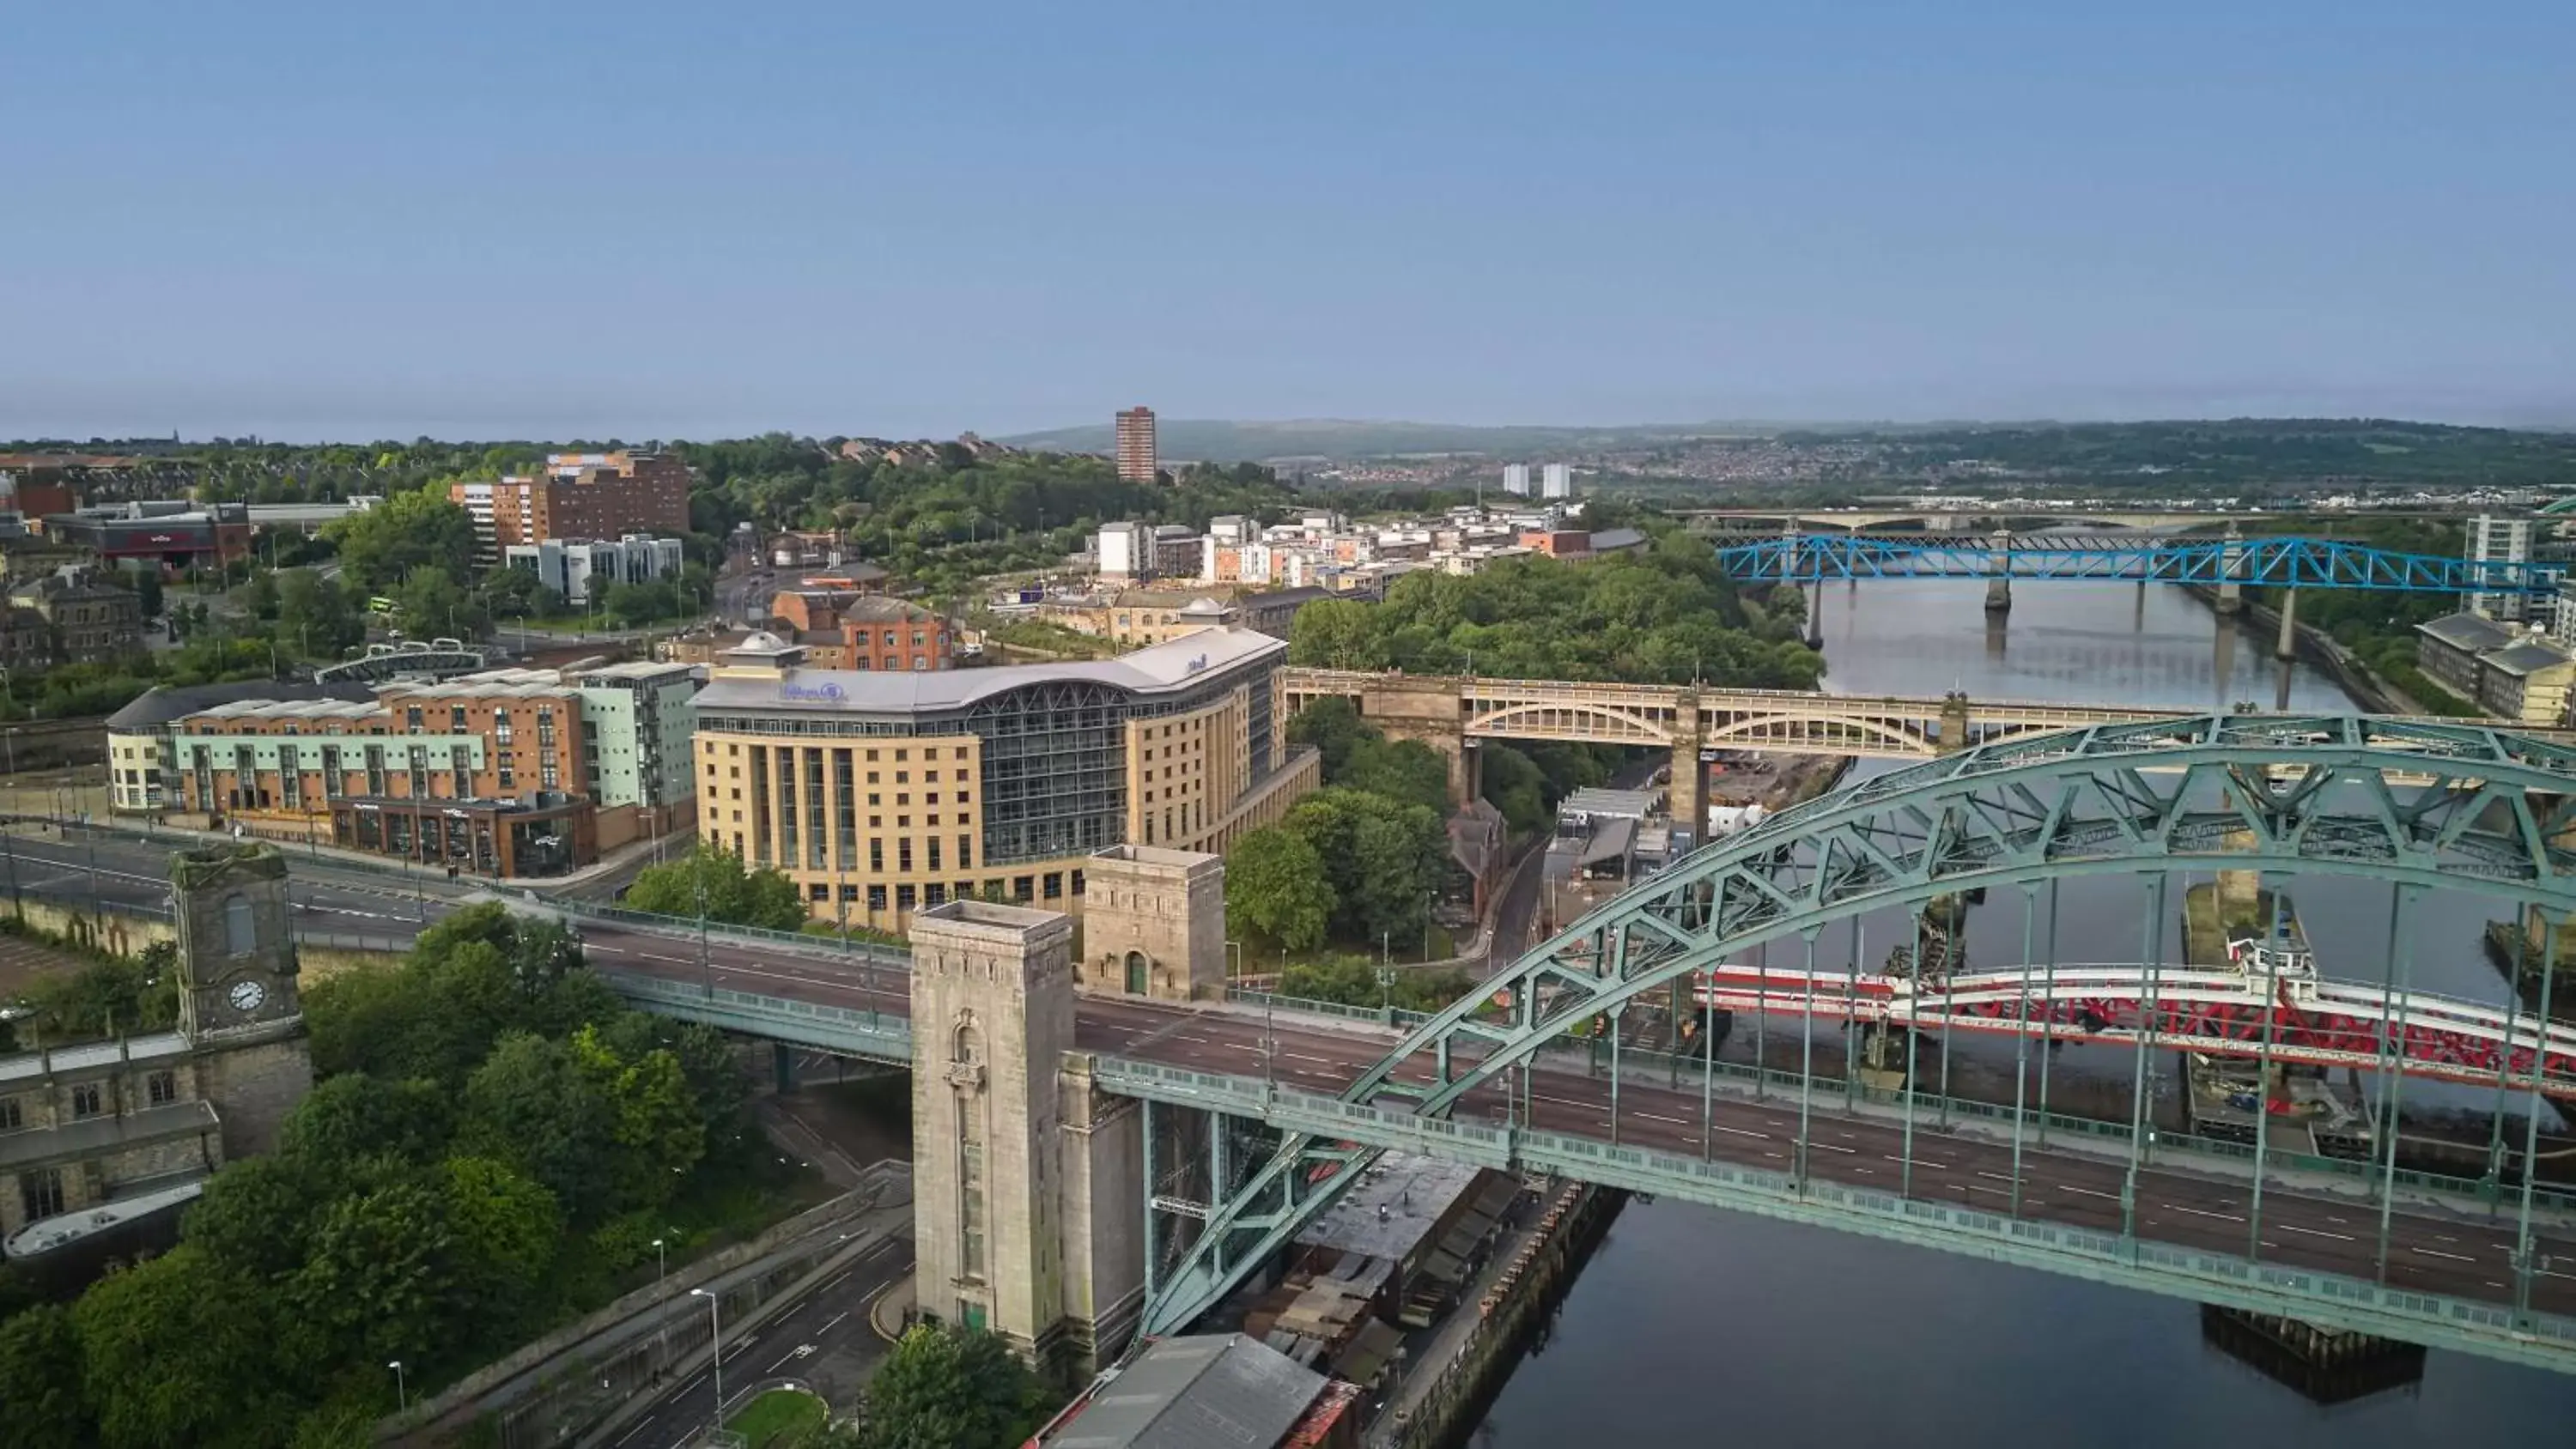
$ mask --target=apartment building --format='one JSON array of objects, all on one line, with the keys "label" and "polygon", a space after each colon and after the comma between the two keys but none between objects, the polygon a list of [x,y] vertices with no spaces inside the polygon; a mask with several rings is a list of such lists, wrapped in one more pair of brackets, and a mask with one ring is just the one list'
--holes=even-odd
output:
[{"label": "apartment building", "polygon": [[451,484],[450,498],[471,515],[488,562],[500,562],[509,547],[561,540],[619,540],[628,535],[675,536],[689,531],[688,495],[691,473],[686,464],[671,455],[623,451],[549,455],[538,474]]},{"label": "apartment building", "polygon": [[1158,464],[1155,414],[1148,408],[1139,406],[1118,412],[1115,422],[1115,454],[1118,473],[1121,478],[1133,482],[1151,483],[1157,480]]}]

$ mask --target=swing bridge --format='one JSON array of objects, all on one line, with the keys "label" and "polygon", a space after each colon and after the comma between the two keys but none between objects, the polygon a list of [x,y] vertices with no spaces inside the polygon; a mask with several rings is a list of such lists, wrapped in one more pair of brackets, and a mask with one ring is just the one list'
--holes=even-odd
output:
[{"label": "swing bridge", "polygon": [[[2548,1105],[2576,1096],[2576,1031],[2552,1021],[2557,944],[2576,897],[2576,746],[2481,725],[2345,716],[2201,715],[2093,725],[1983,744],[1846,787],[1702,847],[1573,922],[1446,1009],[1423,1017],[1232,994],[1227,1002],[1152,1002],[1096,981],[1074,1002],[1060,1075],[1141,1118],[1124,1193],[1110,1193],[1085,1165],[1084,1222],[1143,1251],[1130,1319],[1102,1336],[1180,1331],[1265,1265],[1389,1149],[1559,1176],[2576,1373],[2576,1199],[2528,1173]],[[916,1081],[989,1081],[946,1033],[912,1034],[906,957],[721,935],[586,909],[585,936],[612,987],[640,1007],[807,1049],[917,1063]],[[2157,1131],[2149,1116],[2151,1062],[2172,1051],[2349,1068],[2374,1080],[2387,1112],[2417,1078],[2493,1091],[2495,1150],[2482,1177],[2438,1177],[2399,1165],[2395,1131],[2373,1133],[2368,1160],[2332,1160]],[[2350,981],[2285,971],[2056,962],[2055,917],[2039,904],[2061,881],[2126,877],[2140,888],[2137,963],[2165,963],[2170,876],[2248,871],[2277,886],[2316,874],[2359,878],[2387,888],[2388,951]],[[1979,891],[2022,914],[2023,964],[1914,981],[1817,965],[1826,927]],[[2428,892],[2472,890],[2526,921],[2539,1005],[2490,1008],[2413,988],[2410,914]],[[2010,1101],[1955,1099],[1910,1073],[1893,1089],[1818,1071],[1819,1023],[1991,1034],[2014,1045]],[[1634,1051],[1616,1025],[1631,1007],[1661,1003],[1793,1023],[1797,1070]],[[2074,1117],[2048,1104],[2047,1045],[2074,1040],[2128,1050],[2127,1120]],[[1103,1258],[1076,1274],[1105,1296]],[[1797,967],[1744,966],[1758,948]]]}]

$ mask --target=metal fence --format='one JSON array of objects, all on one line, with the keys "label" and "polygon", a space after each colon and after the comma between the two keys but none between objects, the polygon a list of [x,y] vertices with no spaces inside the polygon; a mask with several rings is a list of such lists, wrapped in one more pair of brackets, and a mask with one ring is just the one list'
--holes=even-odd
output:
[{"label": "metal fence", "polygon": [[862,960],[873,966],[908,971],[912,962],[908,950],[841,936],[802,931],[785,931],[699,920],[695,917],[649,913],[577,900],[540,898],[540,904],[574,918],[613,922],[671,935],[695,935],[702,931],[711,938],[829,955],[837,959]]}]

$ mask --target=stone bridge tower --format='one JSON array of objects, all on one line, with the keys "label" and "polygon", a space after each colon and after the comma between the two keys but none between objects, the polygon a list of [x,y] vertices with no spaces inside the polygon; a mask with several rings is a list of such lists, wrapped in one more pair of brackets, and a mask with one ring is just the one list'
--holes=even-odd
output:
[{"label": "stone bridge tower", "polygon": [[912,926],[914,1197],[917,1302],[930,1317],[998,1331],[1035,1362],[1085,1374],[1122,1345],[1141,1311],[1143,1282],[1142,1140],[1137,1105],[1097,1091],[1074,1044],[1073,925],[1066,914],[962,899],[915,913]]}]

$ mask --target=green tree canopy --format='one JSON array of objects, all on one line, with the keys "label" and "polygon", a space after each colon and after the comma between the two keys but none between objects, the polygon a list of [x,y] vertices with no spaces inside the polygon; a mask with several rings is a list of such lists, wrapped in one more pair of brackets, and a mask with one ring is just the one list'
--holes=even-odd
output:
[{"label": "green tree canopy", "polygon": [[859,1439],[862,1449],[973,1449],[1022,1443],[1043,1423],[1053,1402],[1043,1383],[998,1334],[926,1323],[905,1333],[868,1384]]},{"label": "green tree canopy", "polygon": [[702,912],[711,921],[789,931],[801,929],[809,915],[794,883],[776,869],[747,870],[741,858],[716,846],[702,844],[684,859],[644,869],[629,887],[622,902],[627,908],[656,914],[693,917]]},{"label": "green tree canopy", "polygon": [[39,1304],[0,1322],[0,1449],[57,1449],[82,1442],[92,1420],[84,1395],[84,1371],[80,1344],[69,1308]]},{"label": "green tree canopy", "polygon": [[324,531],[336,544],[340,559],[350,579],[373,593],[388,593],[410,573],[423,568],[438,568],[451,580],[469,577],[477,547],[472,519],[463,507],[449,502],[443,488],[422,488],[392,495],[373,508],[332,522]]},{"label": "green tree canopy", "polygon": [[1337,903],[1324,860],[1304,836],[1281,825],[1248,832],[1229,851],[1226,862],[1225,893],[1228,918],[1292,950],[1309,950],[1324,943]]}]

